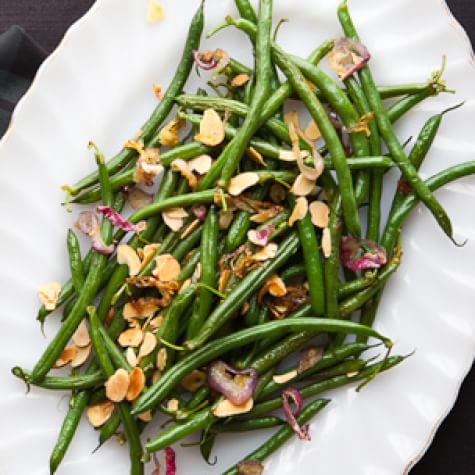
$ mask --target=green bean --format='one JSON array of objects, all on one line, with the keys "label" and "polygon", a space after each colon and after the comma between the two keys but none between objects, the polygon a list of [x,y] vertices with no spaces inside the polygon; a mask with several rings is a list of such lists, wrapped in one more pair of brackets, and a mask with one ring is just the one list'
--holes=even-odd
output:
[{"label": "green bean", "polygon": [[235,3],[241,17],[242,17],[254,23],[257,23],[257,16],[249,0],[235,0]]},{"label": "green bean", "polygon": [[103,342],[109,356],[115,368],[119,369],[120,368],[124,369],[129,372],[132,371],[132,368],[128,362],[123,354],[117,346],[115,342],[112,340],[104,326],[100,322],[99,327],[99,331]]},{"label": "green bean", "polygon": [[[288,425],[286,425],[277,432],[274,435],[258,448],[247,456],[246,456],[244,460],[252,460],[263,461],[278,449],[293,436],[295,435],[292,428]],[[304,425],[309,421],[331,401],[327,400],[316,400],[304,407],[297,419],[300,426]],[[225,475],[239,475],[239,470],[237,464],[222,474]]]},{"label": "green bean", "polygon": [[[141,460],[142,452],[142,448],[138,431],[135,421],[130,412],[127,402],[121,402],[118,406],[118,410],[123,424],[129,446],[129,450],[131,465],[131,475],[143,474],[144,470],[143,464]],[[92,344],[100,367],[104,375],[109,378],[114,374],[115,370],[114,366],[111,360],[107,349],[104,345],[104,341],[100,329],[101,323],[94,307],[89,307],[88,311],[90,326],[90,332]]]},{"label": "green bean", "polygon": [[279,268],[297,251],[298,245],[298,239],[295,234],[291,234],[281,245],[275,258],[267,262],[261,267],[255,269],[246,275],[233,290],[226,300],[213,311],[202,327],[200,333],[192,339],[185,342],[185,346],[191,350],[198,348],[206,342],[244,303],[247,299],[261,287],[271,274]]},{"label": "green bean", "polygon": [[[85,310],[99,290],[101,277],[107,258],[103,255],[95,253],[88,273],[76,302],[69,316],[58,331],[33,369],[31,375],[31,382],[34,383],[42,380],[58,358],[80,323],[84,316]],[[89,145],[95,149],[95,156],[98,167],[102,187],[103,199],[104,206],[112,207],[112,192],[106,167],[104,157],[94,144]],[[101,233],[103,241],[106,245],[110,244],[112,237],[112,225],[104,218],[101,227]]]},{"label": "green bean", "polygon": [[195,229],[187,236],[178,243],[171,253],[173,257],[179,261],[185,258],[185,256],[199,244],[200,240],[204,240],[202,236],[204,230],[204,226],[200,225]]},{"label": "green bean", "polygon": [[[356,357],[369,348],[365,343],[349,343],[333,349],[327,350],[316,364],[310,368],[298,374],[287,383],[292,384],[303,380],[323,370],[334,366],[341,362],[347,358]],[[271,380],[265,387],[261,393],[259,398],[263,399],[282,388],[283,386]],[[292,366],[282,371],[282,374],[286,374],[298,370],[298,365],[296,366]]]},{"label": "green bean", "polygon": [[[213,205],[208,211],[204,226],[200,255],[201,268],[200,283],[208,287],[215,288],[217,283],[218,238],[219,232],[219,222],[218,213]],[[214,295],[204,287],[200,287],[199,294],[197,301],[197,312],[193,312],[191,319],[188,323],[187,336],[188,339],[192,338],[197,335],[207,318],[212,306]]]},{"label": "green bean", "polygon": [[116,434],[121,422],[121,415],[119,411],[115,410],[112,415],[100,429],[99,436],[99,444],[98,448],[100,447],[108,440]]},{"label": "green bean", "polygon": [[[191,143],[178,146],[171,149],[163,153],[160,157],[160,163],[165,167],[169,167],[172,161],[179,158],[183,160],[190,160],[200,155],[210,153],[212,149],[211,148],[197,142],[191,142]],[[126,170],[115,176],[111,177],[111,184],[113,191],[119,190],[125,186],[134,184],[134,178],[135,168],[131,168]],[[100,198],[100,187],[98,186],[86,191],[73,199],[72,202],[78,204],[88,204],[97,202]]]},{"label": "green bean", "polygon": [[187,356],[169,370],[139,398],[133,411],[136,414],[146,411],[165,398],[174,387],[187,374],[226,352],[261,339],[265,337],[269,337],[282,331],[289,330],[293,332],[310,331],[315,333],[326,332],[340,332],[367,335],[374,337],[384,342],[386,346],[391,346],[391,342],[373,329],[348,321],[313,318],[302,318],[300,319],[282,320],[263,324],[253,328],[240,331],[212,342]]},{"label": "green bean", "polygon": [[241,63],[235,59],[234,58],[230,58],[229,62],[228,67],[234,75],[243,74],[248,74],[250,77],[253,73],[253,70],[247,66]]},{"label": "green bean", "polygon": [[[240,160],[247,146],[248,142],[260,127],[260,124],[254,120],[254,116],[259,114],[270,93],[270,82],[272,74],[271,49],[272,7],[272,0],[260,0],[259,5],[259,20],[257,24],[256,46],[255,51],[256,63],[255,84],[254,93],[249,108],[249,113],[235,138],[227,146],[216,163],[217,163],[222,163],[221,174],[218,184],[221,188],[226,188],[229,184],[230,180],[237,168]],[[218,169],[217,164],[207,173],[213,175],[213,169]]]},{"label": "green bean", "polygon": [[205,409],[195,414],[184,422],[175,425],[159,434],[157,437],[151,440],[144,446],[147,453],[150,453],[158,451],[170,446],[188,435],[194,432],[204,429],[215,420],[215,418],[209,409]]},{"label": "green bean", "polygon": [[191,256],[186,263],[182,268],[180,273],[177,278],[177,282],[182,283],[187,279],[192,276],[197,264],[200,262],[200,250],[193,250]]},{"label": "green bean", "polygon": [[340,245],[342,230],[342,224],[339,215],[341,211],[341,196],[338,191],[333,198],[331,205],[330,218],[328,228],[330,233],[331,247],[331,252],[329,256],[324,259],[324,270],[326,314],[327,318],[339,318],[339,308],[338,304],[339,292],[339,280],[338,275],[340,263]]},{"label": "green bean", "polygon": [[247,421],[235,422],[227,422],[216,424],[212,427],[212,432],[223,433],[231,433],[242,432],[266,429],[284,425],[287,423],[282,419],[274,416],[268,416],[266,417],[251,419]]},{"label": "green bean", "polygon": [[[357,374],[348,376],[348,375],[339,376],[323,381],[311,384],[300,389],[300,392],[303,398],[315,397],[326,391],[364,380],[373,375],[375,371],[382,364],[379,362],[368,366]],[[252,418],[273,411],[280,408],[282,403],[281,397],[256,404],[250,412],[238,418],[238,420]],[[384,363],[382,371],[388,370],[401,363],[406,358],[399,356],[394,356],[388,358]]]},{"label": "green bean", "polygon": [[[317,239],[315,227],[312,222],[308,211],[306,216],[297,222],[297,227],[305,264],[307,281],[309,286],[309,291],[310,303],[313,311],[316,316],[322,316],[325,312],[325,287],[322,262],[319,250],[319,244]],[[290,198],[291,204],[295,205],[295,200]]]},{"label": "green bean", "polygon": [[[359,73],[365,93],[371,106],[376,114],[376,118],[380,132],[386,143],[393,159],[399,167],[404,177],[408,182],[420,198],[423,203],[427,206],[442,229],[449,238],[453,241],[453,233],[451,221],[443,208],[426,185],[419,176],[415,168],[411,163],[405,153],[394,131],[376,87],[372,74],[368,66],[365,66]],[[347,36],[354,39],[358,39],[358,37],[348,11],[348,6],[345,2],[339,5],[338,15],[344,31]]]},{"label": "green bean", "polygon": [[186,411],[191,411],[195,409],[199,406],[207,399],[210,394],[211,390],[210,390],[209,386],[203,386],[195,392],[189,401],[186,406]]},{"label": "green bean", "polygon": [[[140,140],[143,140],[147,147],[156,147],[159,143],[158,135],[153,136],[158,128],[168,115],[173,106],[174,99],[183,89],[184,85],[188,78],[193,65],[193,57],[192,52],[199,49],[200,41],[204,25],[204,2],[202,2],[198,10],[192,20],[181,60],[174,77],[159,104],[155,109],[147,122],[142,126],[141,131]],[[114,157],[107,164],[107,170],[109,174],[114,174],[132,159],[137,153],[133,150],[128,148],[124,148]],[[78,194],[82,190],[96,183],[98,179],[98,173],[92,173],[81,180],[72,187],[69,188],[69,192],[74,195]]]},{"label": "green bean", "polygon": [[72,278],[73,286],[76,293],[79,293],[84,283],[84,273],[81,256],[79,242],[77,237],[73,230],[69,228],[67,236],[67,243],[69,258],[70,269]]},{"label": "green bean", "polygon": [[[47,376],[40,382],[34,384],[37,386],[45,389],[58,390],[76,390],[89,389],[101,383],[104,379],[101,372],[94,372],[96,373],[73,376]],[[12,374],[26,382],[28,382],[32,373],[25,369],[19,367],[15,367],[11,370]]]},{"label": "green bean", "polygon": [[50,467],[50,473],[54,474],[62,461],[69,446],[79,423],[83,412],[88,402],[90,393],[85,391],[80,391],[72,400],[72,405],[70,402],[68,413],[64,420],[60,431],[60,435],[51,454],[49,463]]}]

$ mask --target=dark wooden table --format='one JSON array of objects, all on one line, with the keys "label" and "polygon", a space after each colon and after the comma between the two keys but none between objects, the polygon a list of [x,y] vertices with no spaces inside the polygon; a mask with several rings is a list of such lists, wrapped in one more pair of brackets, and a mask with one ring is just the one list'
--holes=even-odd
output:
[{"label": "dark wooden table", "polygon": [[[453,410],[444,422],[437,434],[431,447],[420,463],[411,471],[411,475],[475,475],[475,370],[473,370],[463,385],[458,401]],[[85,13],[92,4],[94,0],[0,0],[0,33],[15,23],[21,26],[49,53],[57,44],[70,24]],[[473,44],[475,41],[475,0],[447,0],[449,6],[468,32]]]}]

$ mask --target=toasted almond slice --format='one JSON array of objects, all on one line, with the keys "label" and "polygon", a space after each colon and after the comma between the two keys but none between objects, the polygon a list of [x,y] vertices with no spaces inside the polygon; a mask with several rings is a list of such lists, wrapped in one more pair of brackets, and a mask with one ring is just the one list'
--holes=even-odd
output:
[{"label": "toasted almond slice", "polygon": [[250,79],[249,75],[245,73],[240,73],[232,79],[231,84],[231,86],[237,88],[237,87],[241,87],[248,83]]},{"label": "toasted almond slice", "polygon": [[157,330],[163,323],[164,319],[163,316],[160,315],[156,317],[149,322],[149,325],[152,330],[153,331]]},{"label": "toasted almond slice", "polygon": [[51,282],[42,286],[38,290],[38,296],[40,300],[43,304],[46,310],[52,311],[56,308],[56,304],[61,290],[61,284],[57,282]]},{"label": "toasted almond slice", "polygon": [[138,328],[133,328],[126,330],[120,334],[118,340],[119,344],[123,347],[137,347],[141,344],[144,339],[144,333],[142,329]]},{"label": "toasted almond slice", "polygon": [[160,247],[160,243],[151,243],[153,244],[148,244],[143,247],[140,254],[139,255],[142,261],[142,269],[146,266],[155,255],[157,251]]},{"label": "toasted almond slice", "polygon": [[228,191],[232,196],[237,196],[247,189],[255,185],[259,182],[259,174],[252,172],[247,172],[237,175],[231,179],[229,184]]},{"label": "toasted almond slice", "polygon": [[167,360],[167,352],[166,348],[162,348],[158,351],[156,359],[156,366],[159,371],[163,371],[165,369]]},{"label": "toasted almond slice", "polygon": [[65,348],[53,366],[53,368],[60,368],[65,366],[73,361],[77,354],[78,348],[74,345],[70,345]]},{"label": "toasted almond slice", "polygon": [[326,258],[330,257],[332,253],[332,249],[331,234],[329,229],[325,228],[323,231],[322,236],[322,243],[321,241],[322,249],[323,253]]},{"label": "toasted almond slice", "polygon": [[183,119],[174,119],[164,126],[159,133],[159,137],[161,145],[172,147],[180,143],[180,139],[178,135],[178,131],[185,127],[186,123]]},{"label": "toasted almond slice", "polygon": [[[279,153],[279,159],[282,161],[290,162],[294,162],[296,161],[296,157],[293,151],[289,150],[281,149]],[[309,156],[309,152],[305,150],[306,151],[300,151],[300,155],[303,160]]]},{"label": "toasted almond slice", "polygon": [[171,218],[185,218],[189,216],[188,212],[183,208],[171,208],[166,211],[167,215]]},{"label": "toasted almond slice", "polygon": [[71,366],[74,368],[80,367],[81,366],[85,363],[91,352],[92,346],[90,343],[88,346],[82,347],[77,347],[76,355],[75,356],[71,362]]},{"label": "toasted almond slice", "polygon": [[134,349],[132,347],[128,347],[126,351],[126,359],[129,365],[134,368],[138,363],[138,359]]},{"label": "toasted almond slice", "polygon": [[184,222],[183,218],[170,218],[165,211],[164,213],[163,211],[162,216],[163,220],[168,227],[169,228],[174,232],[178,232],[183,227],[184,223]]},{"label": "toasted almond slice", "polygon": [[88,407],[86,413],[88,419],[91,425],[96,428],[100,427],[106,423],[109,420],[113,413],[115,408],[115,404],[110,401],[104,401],[104,402]]},{"label": "toasted almond slice", "polygon": [[220,230],[224,230],[228,229],[230,225],[233,220],[234,215],[234,211],[230,210],[226,211],[219,210],[219,226]]},{"label": "toasted almond slice", "polygon": [[77,347],[87,347],[90,343],[91,341],[88,330],[85,320],[82,320],[77,329],[75,333],[73,334],[72,339],[74,343]]},{"label": "toasted almond slice", "polygon": [[134,367],[132,371],[130,372],[129,377],[129,383],[126,398],[129,402],[133,401],[140,395],[143,390],[145,386],[146,380],[143,370],[139,367]]},{"label": "toasted almond slice", "polygon": [[193,138],[197,141],[211,147],[217,146],[223,142],[225,138],[224,124],[219,115],[214,109],[206,109],[204,112],[200,125],[200,132]]},{"label": "toasted almond slice", "polygon": [[195,268],[192,278],[196,281],[200,279],[201,275],[201,263],[198,263]]},{"label": "toasted almond slice", "polygon": [[174,399],[170,399],[167,404],[167,409],[170,411],[174,412],[178,411],[179,407],[179,402],[178,400],[173,398]]},{"label": "toasted almond slice", "polygon": [[315,188],[316,184],[316,180],[311,180],[307,178],[302,174],[299,174],[295,180],[290,191],[295,195],[301,197],[310,195]]},{"label": "toasted almond slice", "polygon": [[278,249],[278,245],[275,243],[269,243],[263,248],[255,254],[253,256],[254,260],[261,262],[274,258],[277,254]]},{"label": "toasted almond slice", "polygon": [[258,296],[258,301],[261,302],[266,294],[268,293],[275,297],[284,297],[287,293],[287,289],[284,282],[277,274],[272,274],[267,280],[259,291]]},{"label": "toasted almond slice", "polygon": [[198,186],[198,181],[196,177],[193,173],[190,167],[189,163],[181,159],[175,159],[171,164],[172,171],[178,172],[185,178],[186,178],[191,189],[193,190]]},{"label": "toasted almond slice", "polygon": [[184,239],[188,236],[195,230],[199,227],[201,221],[199,219],[195,219],[182,233],[180,236],[180,239]]},{"label": "toasted almond slice", "polygon": [[175,280],[181,272],[181,268],[179,263],[172,255],[168,254],[163,254],[155,258],[156,264],[155,268],[152,273],[158,279],[162,282],[169,282]]},{"label": "toasted almond slice", "polygon": [[279,375],[274,375],[273,377],[273,381],[277,384],[284,384],[290,381],[295,378],[298,374],[297,370],[294,370],[287,373]]},{"label": "toasted almond slice", "polygon": [[308,207],[308,202],[306,198],[305,197],[301,197],[296,200],[295,208],[294,206],[294,208],[289,219],[288,223],[291,228],[294,225],[296,221],[302,220],[307,215]]},{"label": "toasted almond slice", "polygon": [[184,281],[179,290],[178,293],[183,293],[191,284],[193,279],[189,278]]},{"label": "toasted almond slice", "polygon": [[120,244],[117,249],[117,262],[120,264],[126,264],[129,269],[129,276],[137,276],[141,269],[141,262],[139,257],[136,251],[130,246],[126,244]]},{"label": "toasted almond slice", "polygon": [[162,373],[159,369],[155,370],[152,376],[152,384],[155,384],[160,378],[162,374]]},{"label": "toasted almond slice", "polygon": [[254,147],[249,147],[246,151],[248,157],[258,164],[264,167],[266,166],[266,163],[261,153],[257,151]]},{"label": "toasted almond slice", "polygon": [[274,209],[271,208],[257,213],[251,216],[251,221],[255,223],[262,224],[266,222],[270,219],[278,214],[278,213],[279,212]]},{"label": "toasted almond slice", "polygon": [[209,155],[203,154],[189,161],[189,167],[191,171],[195,171],[199,174],[202,175],[206,174],[210,169],[213,163],[212,159]]},{"label": "toasted almond slice", "polygon": [[304,132],[305,137],[310,141],[315,141],[321,138],[321,133],[318,127],[313,119],[312,119],[307,126]]},{"label": "toasted almond slice", "polygon": [[152,353],[155,348],[157,344],[157,340],[154,334],[146,331],[143,342],[140,348],[138,355],[138,359],[140,360],[151,353]]},{"label": "toasted almond slice", "polygon": [[120,402],[124,400],[127,394],[129,386],[129,376],[128,372],[124,368],[120,368],[106,381],[105,386],[106,395],[109,400],[115,402]]},{"label": "toasted almond slice", "polygon": [[253,407],[254,403],[253,399],[251,397],[247,402],[241,405],[236,405],[232,403],[227,399],[224,399],[217,404],[213,409],[213,413],[216,417],[220,418],[229,417],[234,415],[243,414],[251,411]]},{"label": "toasted almond slice", "polygon": [[[163,99],[163,95],[162,88],[159,84],[153,84],[152,89],[153,92],[156,98],[161,101]],[[140,135],[137,137],[139,137],[142,135],[143,131],[142,131]]]},{"label": "toasted almond slice", "polygon": [[128,302],[124,305],[123,318],[129,321],[136,319],[144,319],[152,317],[157,311],[160,307],[158,299],[151,297],[142,297],[135,300]]},{"label": "toasted almond slice", "polygon": [[127,201],[134,210],[138,210],[143,208],[149,205],[153,202],[153,195],[146,192],[137,187],[133,187],[129,189],[126,195],[127,197]]},{"label": "toasted almond slice", "polygon": [[181,381],[181,385],[185,390],[190,392],[194,392],[201,388],[206,383],[207,377],[206,373],[202,371],[198,370],[193,370],[184,377]]},{"label": "toasted almond slice", "polygon": [[311,217],[312,223],[317,227],[323,229],[328,227],[330,214],[330,210],[327,204],[323,202],[319,201],[313,201],[309,206],[309,210]]},{"label": "toasted almond slice", "polygon": [[150,0],[147,12],[147,16],[146,18],[148,23],[157,23],[164,20],[165,18],[165,12],[163,8],[157,0]]},{"label": "toasted almond slice", "polygon": [[152,421],[152,414],[151,410],[147,410],[149,411],[146,411],[137,415],[137,418],[145,422],[149,422]]}]

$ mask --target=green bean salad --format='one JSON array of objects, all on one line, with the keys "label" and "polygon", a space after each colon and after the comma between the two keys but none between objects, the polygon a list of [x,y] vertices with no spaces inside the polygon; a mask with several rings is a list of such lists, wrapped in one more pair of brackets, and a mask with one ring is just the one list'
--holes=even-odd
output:
[{"label": "green bean salad", "polygon": [[[30,386],[71,392],[69,407],[50,458],[50,473],[58,471],[84,413],[98,435],[98,448],[115,437],[130,450],[130,474],[143,474],[146,462],[154,464],[154,474],[160,473],[160,451],[167,475],[180,473],[173,446],[194,433],[197,447],[206,462],[212,464],[214,442],[221,434],[276,428],[272,437],[224,473],[228,474],[259,475],[265,471],[264,460],[294,436],[306,444],[312,437],[309,422],[331,402],[323,396],[328,390],[356,383],[357,391],[407,358],[393,355],[393,342],[373,328],[385,286],[401,264],[400,235],[405,219],[420,202],[429,209],[443,232],[455,243],[450,219],[433,192],[452,181],[475,173],[475,162],[462,163],[423,180],[418,173],[446,113],[461,107],[461,103],[428,119],[416,139],[403,145],[393,126],[419,103],[450,91],[442,78],[444,66],[422,84],[377,85],[371,71],[371,53],[360,40],[345,0],[337,9],[343,36],[322,42],[306,59],[288,53],[278,44],[278,27],[273,31],[273,0],[260,0],[257,12],[247,0],[235,0],[239,18],[229,17],[207,37],[217,37],[224,28],[235,28],[252,41],[255,65],[244,65],[225,50],[200,51],[204,27],[204,1],[194,16],[175,76],[166,90],[155,86],[158,105],[135,137],[127,139],[120,153],[107,160],[96,143],[89,144],[97,169],[73,185],[65,186],[67,208],[95,204],[78,212],[66,236],[71,278],[65,283],[51,282],[38,289],[42,304],[37,316],[42,325],[53,312],[62,308],[62,324],[31,371],[17,366],[11,372]],[[381,213],[382,192],[389,185],[385,177],[390,170],[401,172],[388,217]],[[283,111],[289,100],[299,101],[311,117],[305,121],[298,111]],[[145,427],[153,420],[164,422],[147,441],[140,436]],[[193,74],[199,74],[203,88],[186,92],[186,83]],[[87,254],[81,253],[78,232],[91,241]],[[319,67],[324,60],[331,67],[331,75]],[[67,373],[53,374],[57,368],[69,368]]]}]

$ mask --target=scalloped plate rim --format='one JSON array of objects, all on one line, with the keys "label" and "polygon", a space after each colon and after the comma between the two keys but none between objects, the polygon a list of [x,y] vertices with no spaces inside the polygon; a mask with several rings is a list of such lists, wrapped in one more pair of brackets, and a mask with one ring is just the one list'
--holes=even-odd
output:
[{"label": "scalloped plate rim", "polygon": [[[17,115],[21,114],[23,108],[27,106],[30,99],[36,92],[39,77],[48,69],[50,63],[56,60],[60,55],[69,37],[93,16],[98,8],[102,0],[96,0],[92,6],[66,30],[59,44],[43,62],[38,69],[27,91],[18,102],[12,113],[8,127],[0,141],[0,151],[11,133]],[[416,454],[411,457],[401,475],[407,475],[410,471],[422,458],[432,443],[435,436],[442,423],[450,413],[456,402],[462,385],[472,366],[475,359],[475,344],[472,351],[474,355],[470,361],[467,361],[461,377],[456,386],[453,394],[445,410],[440,416],[434,425],[430,434],[426,440],[422,442],[422,447],[418,449]],[[450,27],[454,29],[464,40],[470,66],[475,70],[475,50],[465,29],[457,19],[453,13],[445,0],[433,0],[448,18]]]}]

